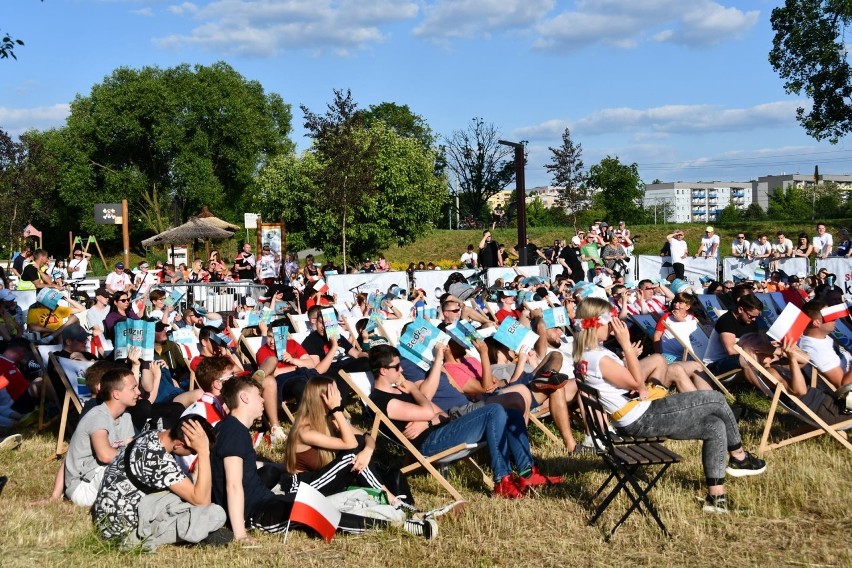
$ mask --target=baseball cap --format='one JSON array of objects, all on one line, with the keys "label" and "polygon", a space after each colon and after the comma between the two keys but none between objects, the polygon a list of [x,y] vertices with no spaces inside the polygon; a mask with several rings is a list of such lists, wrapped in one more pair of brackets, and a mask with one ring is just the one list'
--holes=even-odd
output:
[{"label": "baseball cap", "polygon": [[713,232],[714,230],[715,229],[711,226],[707,226],[705,229],[706,232]]},{"label": "baseball cap", "polygon": [[63,340],[73,340],[82,341],[87,340],[90,334],[82,327],[78,324],[71,324],[65,328],[62,332],[62,336]]},{"label": "baseball cap", "polygon": [[794,275],[790,276],[789,276],[787,280],[787,283],[794,283],[801,282],[801,280],[798,276]]},{"label": "baseball cap", "polygon": [[571,238],[571,243],[578,246],[581,244],[581,240],[579,236],[575,236]]},{"label": "baseball cap", "polygon": [[5,289],[0,289],[0,301],[5,302],[12,302],[16,301],[16,295],[9,290],[4,288]]},{"label": "baseball cap", "polygon": [[124,263],[123,262],[119,262],[115,264],[115,268],[118,269],[124,269],[125,267]]}]

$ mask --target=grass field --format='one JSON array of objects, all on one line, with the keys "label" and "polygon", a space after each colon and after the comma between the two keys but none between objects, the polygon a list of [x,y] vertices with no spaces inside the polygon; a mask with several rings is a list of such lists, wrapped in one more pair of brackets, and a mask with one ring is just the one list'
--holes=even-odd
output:
[{"label": "grass field", "polygon": [[[826,436],[769,453],[767,471],[763,476],[728,480],[727,488],[739,511],[726,517],[701,513],[699,499],[704,497],[699,442],[668,442],[669,447],[684,455],[684,461],[674,467],[651,494],[674,538],[667,539],[641,515],[634,514],[608,544],[602,541],[600,528],[587,526],[588,509],[583,502],[605,478],[601,461],[595,456],[568,458],[542,435],[531,430],[534,453],[544,471],[568,475],[566,484],[535,497],[512,502],[490,498],[471,470],[460,466],[451,469],[450,480],[470,502],[459,518],[441,518],[439,539],[427,542],[396,529],[354,537],[337,537],[329,544],[300,533],[291,534],[286,544],[279,538],[262,534],[251,548],[234,544],[224,549],[161,547],[154,555],[138,552],[121,552],[98,540],[88,512],[66,502],[45,504],[38,502],[49,494],[57,463],[52,455],[56,434],[27,430],[22,448],[0,454],[0,474],[11,477],[0,499],[0,534],[2,538],[0,565],[7,567],[63,566],[343,566],[424,566],[472,568],[482,566],[589,566],[668,565],[713,566],[736,565],[852,566],[852,549],[848,542],[850,496],[852,492],[852,455]],[[756,447],[767,404],[748,392],[739,394],[741,402],[757,410],[741,426],[747,447]],[[411,480],[420,508],[445,504],[450,499],[437,484],[422,475]],[[611,526],[627,502],[619,499],[604,516],[603,527]],[[781,421],[784,430],[794,427],[791,419]]]}]

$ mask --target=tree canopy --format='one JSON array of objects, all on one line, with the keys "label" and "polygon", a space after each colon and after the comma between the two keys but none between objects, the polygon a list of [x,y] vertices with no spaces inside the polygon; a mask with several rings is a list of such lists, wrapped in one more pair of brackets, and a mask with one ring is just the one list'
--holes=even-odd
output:
[{"label": "tree canopy", "polygon": [[487,199],[503,190],[515,180],[514,148],[499,144],[500,133],[494,124],[485,122],[483,118],[473,118],[466,129],[454,131],[446,141],[447,166],[458,180],[462,209],[469,211],[476,218],[480,218],[484,212],[488,212],[486,204]]},{"label": "tree canopy", "polygon": [[769,60],[775,70],[785,82],[785,89],[788,93],[805,94],[812,100],[811,108],[798,107],[797,118],[809,135],[817,139],[829,139],[833,144],[852,130],[852,74],[845,39],[845,28],[852,20],[852,4],[847,0],[786,0],[785,5],[772,10],[771,23],[775,34]]},{"label": "tree canopy", "polygon": [[559,196],[557,202],[560,206],[568,209],[575,229],[577,225],[578,213],[589,206],[590,202],[589,194],[585,182],[584,163],[582,159],[582,145],[573,141],[571,137],[569,128],[565,128],[562,135],[562,145],[558,147],[548,147],[552,154],[552,162],[545,165],[546,170],[552,175],[552,183],[558,187]]},{"label": "tree canopy", "polygon": [[606,212],[606,218],[611,223],[616,223],[623,220],[630,224],[643,222],[644,213],[641,205],[645,190],[645,186],[640,177],[637,164],[621,164],[618,158],[607,156],[589,169],[587,181],[591,191],[599,190],[594,194],[594,203],[597,208],[603,208]]},{"label": "tree canopy", "polygon": [[89,95],[74,98],[66,127],[44,133],[45,143],[55,157],[59,175],[57,186],[60,199],[74,207],[69,213],[80,227],[104,235],[104,227],[94,225],[91,213],[93,204],[128,199],[133,217],[141,219],[144,229],[156,232],[183,221],[207,204],[225,218],[241,212],[247,196],[252,192],[256,171],[270,158],[293,149],[290,139],[290,107],[275,93],[266,94],[259,82],[247,80],[227,64],[220,62],[210,66],[180,66],[167,69],[147,67],[141,69],[119,68],[94,87]]}]

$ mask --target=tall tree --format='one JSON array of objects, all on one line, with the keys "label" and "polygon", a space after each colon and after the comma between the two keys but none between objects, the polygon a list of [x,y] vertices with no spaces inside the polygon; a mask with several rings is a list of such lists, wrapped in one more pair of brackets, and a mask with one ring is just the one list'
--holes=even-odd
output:
[{"label": "tall tree", "polygon": [[784,6],[772,10],[771,23],[775,34],[769,60],[775,70],[785,82],[785,90],[789,93],[800,94],[804,92],[812,101],[812,106],[808,111],[803,107],[797,108],[797,118],[809,135],[817,139],[829,139],[833,144],[852,130],[852,74],[845,39],[845,27],[852,22],[852,3],[847,0],[786,0]]},{"label": "tall tree", "polygon": [[465,201],[461,207],[470,212],[477,219],[481,217],[486,206],[487,199],[501,191],[515,180],[514,148],[498,144],[500,133],[492,123],[487,123],[481,118],[473,118],[466,129],[454,131],[446,141],[447,166],[458,180],[461,201]]},{"label": "tall tree", "polygon": [[641,223],[643,218],[643,211],[641,205],[645,190],[645,186],[639,175],[637,163],[621,164],[618,158],[607,156],[599,163],[592,166],[589,170],[587,181],[590,191],[597,191],[594,197],[595,203],[606,210],[606,219],[612,224],[623,220],[628,224]]},{"label": "tall tree", "polygon": [[378,151],[375,141],[364,134],[364,116],[357,111],[357,105],[352,98],[351,91],[334,90],[334,100],[328,104],[325,115],[316,114],[304,105],[300,106],[305,117],[304,126],[313,140],[313,150],[319,164],[315,179],[317,201],[324,209],[334,212],[341,236],[343,263],[346,267],[347,235],[348,223],[354,214],[377,190],[374,178],[374,159]]},{"label": "tall tree", "polygon": [[391,102],[384,102],[377,105],[371,105],[367,110],[362,111],[365,127],[370,128],[379,121],[383,122],[397,134],[402,137],[415,139],[425,148],[430,149],[434,147],[437,140],[432,130],[424,118],[411,110],[408,105],[401,105]]},{"label": "tall tree", "polygon": [[133,219],[141,219],[145,230],[159,232],[175,222],[181,222],[207,204],[221,216],[235,218],[253,187],[256,171],[272,156],[291,150],[293,146],[288,137],[290,130],[290,109],[276,93],[266,94],[259,82],[247,80],[227,64],[220,62],[210,66],[182,66],[166,69],[147,67],[141,69],[119,68],[93,88],[89,96],[79,96],[72,102],[68,125],[48,137],[53,152],[60,157],[59,192],[65,202],[74,205],[81,228],[101,233],[90,215],[95,202],[129,200]]},{"label": "tall tree", "polygon": [[558,195],[557,204],[567,209],[571,217],[574,228],[577,229],[577,213],[590,205],[590,197],[585,182],[584,164],[582,158],[582,147],[580,143],[574,143],[571,137],[569,128],[566,127],[562,135],[562,145],[558,147],[548,147],[553,155],[551,163],[545,165],[546,170],[552,175],[552,183],[558,187]]}]

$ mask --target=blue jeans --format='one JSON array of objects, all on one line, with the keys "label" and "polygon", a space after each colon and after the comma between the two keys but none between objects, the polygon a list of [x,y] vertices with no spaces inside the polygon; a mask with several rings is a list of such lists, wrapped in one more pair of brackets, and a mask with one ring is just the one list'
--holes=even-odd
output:
[{"label": "blue jeans", "polygon": [[653,401],[647,411],[636,421],[625,427],[617,428],[624,434],[640,437],[667,437],[673,439],[686,440],[699,439],[703,441],[702,460],[705,475],[709,485],[720,485],[724,479],[727,462],[727,452],[737,450],[742,446],[740,434],[734,416],[723,395],[716,391],[695,391],[670,395],[665,398]]},{"label": "blue jeans", "polygon": [[511,463],[514,462],[520,472],[532,467],[533,463],[527,432],[522,413],[515,410],[507,410],[496,404],[487,404],[481,408],[460,417],[432,431],[420,447],[420,451],[426,456],[433,455],[461,443],[477,443],[485,439],[488,446],[494,479],[497,481],[512,473]]}]

